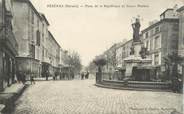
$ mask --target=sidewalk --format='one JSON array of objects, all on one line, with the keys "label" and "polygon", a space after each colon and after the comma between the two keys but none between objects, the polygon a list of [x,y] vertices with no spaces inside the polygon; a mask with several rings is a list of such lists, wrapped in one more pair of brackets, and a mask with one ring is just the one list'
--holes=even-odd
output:
[{"label": "sidewalk", "polygon": [[45,81],[53,80],[53,77],[48,77],[48,80],[45,79],[47,78],[43,77],[37,77],[33,79],[36,81]]},{"label": "sidewalk", "polygon": [[23,92],[27,86],[28,85],[24,85],[21,83],[14,83],[16,84],[12,84],[10,87],[4,88],[6,89],[2,92],[0,92],[0,112],[5,111],[5,112],[7,111],[11,111],[14,107],[14,103]]}]

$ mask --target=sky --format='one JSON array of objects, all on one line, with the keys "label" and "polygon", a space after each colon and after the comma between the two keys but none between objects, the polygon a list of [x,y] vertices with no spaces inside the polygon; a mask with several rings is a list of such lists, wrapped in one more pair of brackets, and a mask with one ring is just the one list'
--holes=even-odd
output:
[{"label": "sky", "polygon": [[[101,54],[115,43],[122,42],[122,41],[132,39],[132,28],[131,26],[132,22],[132,18],[140,15],[141,19],[141,31],[148,26],[150,21],[159,20],[160,14],[168,8],[173,8],[177,3],[179,7],[184,5],[184,0],[31,0],[35,7],[38,11],[44,13],[48,20],[50,24],[49,29],[63,49],[68,50],[75,50],[80,54],[83,66],[87,66],[92,59],[97,55]],[[88,7],[84,7],[87,5],[99,5],[97,6],[104,5],[121,5],[128,6],[126,5],[132,6],[143,5],[147,7],[128,7],[116,8],[112,7],[110,8],[102,7],[94,8]],[[76,8],[62,7],[48,7],[49,4],[66,5],[79,5],[79,6],[83,5],[83,7]]]}]

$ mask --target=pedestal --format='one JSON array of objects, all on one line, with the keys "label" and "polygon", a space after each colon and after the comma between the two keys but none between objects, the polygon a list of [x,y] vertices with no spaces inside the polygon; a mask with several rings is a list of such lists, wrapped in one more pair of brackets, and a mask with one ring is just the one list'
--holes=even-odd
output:
[{"label": "pedestal", "polygon": [[140,54],[142,43],[140,42],[133,42],[133,45],[132,45],[134,48],[134,54],[124,59],[125,64],[126,68],[125,76],[126,80],[127,80],[131,79],[133,72],[133,68],[138,66],[141,65],[141,66],[146,65],[151,65],[152,60],[148,58],[144,59],[141,58]]},{"label": "pedestal", "polygon": [[140,57],[139,51],[140,52],[141,51],[142,43],[140,42],[133,42],[132,46],[134,47],[134,56],[136,57]]}]

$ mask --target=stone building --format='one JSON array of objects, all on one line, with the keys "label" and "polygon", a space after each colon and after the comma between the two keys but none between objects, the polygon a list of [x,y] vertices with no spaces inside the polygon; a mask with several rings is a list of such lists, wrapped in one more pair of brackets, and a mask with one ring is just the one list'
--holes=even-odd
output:
[{"label": "stone building", "polygon": [[104,71],[107,72],[113,72],[115,70],[116,64],[116,49],[118,44],[113,44],[115,45],[112,45],[109,49],[105,51],[103,55],[104,57],[107,61],[106,65],[104,67]]},{"label": "stone building", "polygon": [[132,45],[132,40],[133,39],[129,40],[125,42],[124,42],[120,45],[117,47],[116,52],[116,68],[118,68],[122,70],[125,70],[125,64],[123,60],[123,59],[129,56],[130,56],[130,52],[131,50],[130,49]]},{"label": "stone building", "polygon": [[17,15],[14,15],[13,19],[15,22],[15,30],[14,28],[15,33],[15,37],[18,42],[19,47],[18,48],[18,58],[17,56],[18,71],[22,71],[29,75],[30,74],[32,74],[36,76],[40,76],[41,74],[42,67],[41,66],[42,61],[44,61],[44,54],[46,43],[46,39],[48,36],[48,32],[47,28],[49,25],[48,21],[47,20],[44,15],[38,12],[33,5],[29,0],[13,0],[13,12]]},{"label": "stone building", "polygon": [[[166,69],[165,66],[165,62],[164,58],[173,53],[173,52],[177,52],[178,48],[178,41],[179,25],[179,21],[177,13],[175,9],[166,9],[160,16],[160,21],[154,21],[154,23],[151,23],[148,27],[141,31],[140,36],[142,44],[142,47],[146,47],[148,52],[147,58],[151,59],[152,61],[152,66],[150,66],[142,68],[141,66],[141,69],[148,69],[153,71],[151,75],[155,77],[150,77],[150,79],[158,80],[164,77],[166,80],[170,78],[171,77],[167,77],[165,73],[164,75]],[[124,59],[132,55],[130,55],[132,44],[132,40],[130,40],[116,47],[116,59],[117,63],[116,64],[116,69],[117,67],[119,71],[125,71],[126,69],[125,70],[126,63],[125,65]],[[179,46],[180,53],[181,53],[183,49],[181,43],[183,41],[180,41],[179,40],[180,45]],[[180,19],[180,30],[180,31],[184,30],[181,28],[182,27],[181,22],[182,24],[182,19]],[[181,40],[182,36],[182,32],[180,32],[180,40]],[[182,14],[181,13],[180,18],[182,18]],[[122,77],[124,73],[122,72]],[[181,11],[181,9],[177,11]]]},{"label": "stone building", "polygon": [[122,44],[121,45],[117,47],[116,52],[116,68],[121,68],[123,65],[123,58],[122,60],[123,56],[123,47],[124,43]]},{"label": "stone building", "polygon": [[[153,78],[157,79],[160,79],[162,75],[163,76],[164,76],[165,68],[165,62],[164,58],[170,55],[174,52],[177,52],[178,48],[178,40],[179,22],[178,17],[174,9],[167,9],[167,10],[163,12],[160,16],[160,21],[157,22],[147,27],[146,29],[142,30],[142,42],[144,43],[144,47],[146,47],[149,53],[148,57],[151,59],[152,59],[152,66],[156,69],[155,76],[157,76]],[[169,79],[170,78],[165,75],[166,76],[165,79]]]},{"label": "stone building", "polygon": [[53,76],[56,71],[56,69],[59,69],[60,57],[60,48],[61,48],[57,41],[55,39],[51,32],[50,31],[48,32],[49,36],[46,40],[47,45],[46,50],[47,48],[46,57],[48,61],[49,59],[49,64],[51,65],[53,70],[49,70],[52,71],[49,73]]},{"label": "stone building", "polygon": [[14,27],[14,22],[12,19],[14,16],[15,15],[13,11],[12,10],[12,1],[10,0],[0,0],[0,36],[0,91],[1,91],[6,87],[11,85],[14,81],[16,72],[15,61],[16,57],[18,53],[17,52],[18,46],[17,41],[14,36],[14,31],[15,25]]},{"label": "stone building", "polygon": [[42,18],[41,29],[42,31],[40,35],[41,35],[41,42],[40,47],[41,45],[41,52],[42,50],[41,55],[42,55],[41,60],[41,75],[39,76],[44,77],[45,74],[43,73],[47,71],[45,70],[48,70],[48,66],[50,66],[49,62],[50,62],[47,56],[46,56],[48,52],[47,43],[48,40],[47,39],[49,38],[49,34],[48,29],[49,25],[50,25],[47,19],[44,14],[40,13],[40,15]]},{"label": "stone building", "polygon": [[66,51],[61,48],[60,49],[60,59],[59,66],[61,66],[61,67],[65,65],[65,60],[67,56],[66,55]]},{"label": "stone building", "polygon": [[[179,34],[178,49],[178,55],[182,57],[183,59],[184,57],[184,6],[183,6],[181,7],[177,10],[177,11],[179,15]],[[183,74],[184,77],[184,59],[181,65],[180,63],[178,70],[179,68],[179,72]]]}]

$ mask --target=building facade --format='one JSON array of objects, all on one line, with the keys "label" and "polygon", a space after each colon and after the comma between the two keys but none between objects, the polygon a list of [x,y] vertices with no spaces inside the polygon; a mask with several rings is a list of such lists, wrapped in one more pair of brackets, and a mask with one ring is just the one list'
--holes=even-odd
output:
[{"label": "building facade", "polygon": [[19,47],[18,50],[18,55],[17,59],[18,69],[20,71],[22,71],[29,75],[33,75],[39,77],[45,77],[47,71],[49,71],[49,75],[53,77],[55,70],[59,68],[60,58],[60,46],[52,34],[48,29],[49,25],[50,25],[46,17],[43,13],[38,12],[31,2],[30,0],[13,0],[13,9],[14,13],[16,13],[15,17],[13,19],[15,22],[15,36],[18,42]]},{"label": "building facade", "polygon": [[167,9],[167,10],[163,12],[160,16],[160,21],[157,22],[151,25],[142,31],[142,42],[144,43],[144,47],[146,47],[149,53],[148,56],[151,60],[152,58],[152,66],[154,66],[156,70],[155,78],[158,79],[165,75],[165,79],[170,79],[164,73],[166,69],[165,66],[165,62],[167,62],[163,59],[165,58],[169,55],[171,55],[174,53],[172,52],[177,52],[178,48],[178,41],[179,25],[179,21],[178,16],[175,11],[174,9]]},{"label": "building facade", "polygon": [[107,61],[105,66],[104,67],[104,71],[107,72],[112,72],[110,73],[114,72],[116,65],[116,53],[117,45],[119,44],[114,44],[114,45],[109,48],[109,49],[105,51],[103,55],[104,57]]},{"label": "building facade", "polygon": [[131,40],[133,39],[129,40],[125,42],[124,42],[117,47],[116,52],[116,59],[117,63],[116,64],[116,68],[118,68],[124,70],[125,70],[124,67],[125,69],[125,65],[124,60],[125,58],[130,56],[130,54],[132,43],[133,40]]},{"label": "building facade", "polygon": [[123,58],[122,60],[123,56],[123,44],[119,46],[118,46],[116,50],[116,64],[117,62],[116,66],[117,68],[121,68],[123,65]]},{"label": "building facade", "polygon": [[45,38],[45,37],[42,36],[45,34],[44,27],[42,27],[45,20],[44,19],[38,12],[29,0],[13,0],[13,10],[16,15],[15,15],[13,19],[15,22],[15,36],[18,42],[19,47],[18,50],[18,55],[17,60],[18,66],[18,70],[21,71],[25,72],[27,74],[33,74],[36,76],[40,76],[41,72],[41,68],[42,52],[42,45]]},{"label": "building facade", "polygon": [[18,53],[17,52],[18,46],[17,41],[14,36],[14,27],[15,29],[13,18],[15,15],[13,11],[13,7],[12,0],[0,0],[0,36],[0,91],[1,91],[6,87],[11,85],[15,80],[16,69],[15,64],[15,60]]},{"label": "building facade", "polygon": [[[177,10],[179,15],[179,34],[178,49],[178,55],[183,58],[184,58],[184,6],[181,7]],[[178,69],[179,71],[183,76],[184,78],[184,61],[183,59],[182,64],[180,64]]]},{"label": "building facade", "polygon": [[[146,55],[147,58],[152,60],[151,66],[145,67],[144,68],[140,67],[142,69],[146,69],[144,70],[149,71],[150,76],[149,80],[168,80],[172,77],[167,76],[166,68],[165,64],[166,64],[165,58],[169,57],[167,56],[173,54],[173,52],[177,52],[179,48],[180,54],[180,56],[184,49],[184,47],[182,42],[183,40],[183,19],[183,13],[180,13],[180,20],[177,13],[175,9],[166,9],[160,16],[160,21],[154,21],[154,23],[150,23],[148,27],[141,31],[140,36],[141,41],[142,43],[142,47],[146,48],[148,53]],[[119,45],[113,46],[112,46],[115,51],[116,67],[118,70],[122,72],[121,75],[123,76],[125,69],[126,64],[124,61],[124,59],[131,56],[131,49],[133,40],[132,39],[128,41],[123,43],[119,43]],[[105,52],[105,54],[108,58],[108,55],[112,56],[113,54],[111,53],[112,49],[111,48]],[[179,11],[179,13],[183,11],[181,7]],[[106,67],[110,66],[107,63]],[[178,48],[178,44],[179,42],[179,46]],[[107,70],[108,72],[111,70]]]},{"label": "building facade", "polygon": [[55,39],[51,32],[50,31],[48,32],[49,36],[46,40],[47,47],[46,48],[47,50],[46,55],[46,59],[50,61],[47,62],[52,66],[52,70],[49,71],[51,71],[50,74],[51,75],[53,76],[56,71],[56,69],[59,69],[60,57],[60,48],[61,48],[60,46]]}]

